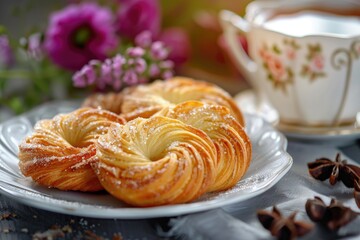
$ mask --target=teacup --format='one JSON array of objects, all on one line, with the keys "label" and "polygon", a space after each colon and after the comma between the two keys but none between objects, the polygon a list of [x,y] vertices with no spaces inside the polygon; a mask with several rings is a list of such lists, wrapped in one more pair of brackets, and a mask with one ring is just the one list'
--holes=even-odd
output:
[{"label": "teacup", "polygon": [[[360,112],[360,1],[341,0],[279,1],[268,1],[250,3],[246,10],[245,20],[231,11],[224,10],[219,14],[227,43],[239,67],[258,93],[259,97],[266,97],[278,112],[282,123],[314,127],[327,126],[336,126],[354,123],[358,112]],[[249,47],[247,55],[239,43],[237,35],[238,32],[245,34]]]}]

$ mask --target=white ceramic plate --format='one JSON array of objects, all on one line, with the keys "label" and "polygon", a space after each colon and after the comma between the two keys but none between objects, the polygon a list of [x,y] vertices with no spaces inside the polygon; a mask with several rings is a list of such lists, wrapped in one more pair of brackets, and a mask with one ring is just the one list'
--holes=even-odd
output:
[{"label": "white ceramic plate", "polygon": [[58,102],[44,105],[28,113],[10,120],[0,125],[0,192],[18,201],[31,206],[55,212],[87,217],[106,218],[138,219],[173,216],[207,210],[246,200],[260,194],[268,189],[281,179],[290,168],[292,164],[292,157],[286,152],[287,142],[286,138],[269,124],[261,118],[253,115],[246,115],[247,131],[253,144],[253,156],[251,165],[248,171],[241,181],[233,188],[222,192],[207,194],[196,201],[190,203],[146,208],[136,208],[125,204],[105,192],[97,193],[82,193],[45,188],[36,184],[29,178],[25,178],[19,170],[17,154],[19,142],[26,136],[31,134],[34,123],[40,119],[49,118],[58,113],[70,112],[77,107],[79,103],[69,102]]},{"label": "white ceramic plate", "polygon": [[347,145],[354,142],[355,140],[360,139],[360,112],[354,123],[349,125],[336,127],[305,127],[289,125],[284,124],[279,121],[279,117],[277,111],[270,104],[265,101],[258,102],[258,100],[255,95],[255,92],[251,90],[247,90],[236,95],[235,100],[239,107],[245,112],[252,113],[260,116],[269,122],[286,135],[289,139],[323,144],[339,146]]}]

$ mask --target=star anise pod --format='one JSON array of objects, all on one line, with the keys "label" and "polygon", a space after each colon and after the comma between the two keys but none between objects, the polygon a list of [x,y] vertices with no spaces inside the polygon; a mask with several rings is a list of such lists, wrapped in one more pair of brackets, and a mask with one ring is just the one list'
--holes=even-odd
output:
[{"label": "star anise pod", "polygon": [[360,207],[360,180],[358,179],[354,181],[354,198],[356,203],[359,209]]},{"label": "star anise pod", "polygon": [[302,221],[295,221],[296,211],[287,217],[282,216],[279,210],[274,206],[272,211],[261,210],[257,211],[257,216],[263,227],[270,231],[272,236],[274,236],[281,240],[289,240],[294,239],[299,236],[303,236],[312,230],[313,224]]},{"label": "star anise pod", "polygon": [[318,222],[322,224],[329,229],[333,231],[338,230],[340,227],[344,226],[356,218],[360,213],[355,212],[350,208],[345,206],[340,202],[334,199],[331,199],[330,205],[326,206],[326,205],[320,197],[316,197],[313,199],[308,199],[305,206],[306,211],[311,220]]},{"label": "star anise pod", "polygon": [[308,167],[310,175],[316,179],[323,181],[329,179],[330,184],[333,185],[337,183],[338,181],[342,181],[348,188],[354,188],[354,180],[360,180],[360,167],[351,164],[347,164],[347,160],[341,160],[340,154],[338,152],[335,162],[327,158],[323,158],[317,159],[313,162],[308,163]]}]

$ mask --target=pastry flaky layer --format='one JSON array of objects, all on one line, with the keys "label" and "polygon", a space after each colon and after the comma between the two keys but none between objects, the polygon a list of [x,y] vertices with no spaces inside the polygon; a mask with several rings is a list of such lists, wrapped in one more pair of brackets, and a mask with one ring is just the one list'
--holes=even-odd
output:
[{"label": "pastry flaky layer", "polygon": [[206,104],[201,102],[189,101],[165,108],[156,114],[159,115],[168,117],[182,121],[182,122],[205,132],[212,139],[217,155],[216,159],[217,171],[215,181],[207,191],[216,191],[228,189],[236,184],[241,178],[244,175],[250,164],[252,152],[251,149],[251,142],[244,129],[231,113],[229,109],[223,106]]},{"label": "pastry flaky layer", "polygon": [[128,94],[124,96],[122,107],[122,112],[125,118],[133,118],[152,111],[158,111],[169,105],[176,104],[191,100],[201,101],[205,103],[219,105],[228,107],[237,120],[242,126],[244,122],[242,114],[230,95],[222,89],[215,85],[207,82],[199,81],[194,81],[193,79],[182,77],[175,77],[165,81],[156,81],[147,85],[140,85],[136,87]]},{"label": "pastry flaky layer", "polygon": [[110,111],[114,113],[119,114],[121,113],[121,107],[123,100],[123,92],[119,93],[117,93],[112,92],[106,94],[100,93],[94,94],[85,99],[85,100],[82,105],[82,107],[88,107],[102,109]]},{"label": "pastry flaky layer", "polygon": [[25,176],[29,176],[36,182],[44,186],[57,188],[63,190],[96,191],[103,189],[90,164],[95,161],[96,150],[95,143],[100,135],[105,134],[109,126],[115,122],[123,125],[126,121],[121,117],[109,111],[89,108],[81,108],[70,113],[57,115],[52,120],[42,120],[37,123],[34,128],[34,132],[19,145],[19,166],[21,171]]},{"label": "pastry flaky layer", "polygon": [[85,106],[97,107],[123,114],[123,117],[127,120],[131,120],[140,117],[148,118],[165,107],[191,100],[201,101],[205,103],[219,105],[228,107],[238,122],[243,126],[244,122],[243,115],[230,95],[226,91],[215,85],[207,82],[194,80],[190,78],[182,77],[176,77],[163,81],[159,80],[149,84],[136,86],[128,88],[117,94],[111,93],[89,97],[84,103]]},{"label": "pastry flaky layer", "polygon": [[208,190],[214,182],[216,175],[216,151],[212,140],[202,131],[175,119],[161,116],[154,116],[148,119],[138,118],[123,125],[113,124],[106,135],[100,137],[97,143],[97,156],[96,173],[105,189],[114,196],[132,205],[139,206],[151,206],[189,202],[197,198]]}]

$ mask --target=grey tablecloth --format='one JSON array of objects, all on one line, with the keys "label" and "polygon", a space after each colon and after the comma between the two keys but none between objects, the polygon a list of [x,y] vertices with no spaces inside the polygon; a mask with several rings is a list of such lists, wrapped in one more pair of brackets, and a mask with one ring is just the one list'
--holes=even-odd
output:
[{"label": "grey tablecloth", "polygon": [[[315,196],[319,196],[328,204],[332,197],[342,201],[346,206],[350,207],[354,210],[359,211],[353,198],[353,191],[346,188],[341,182],[332,187],[328,182],[322,182],[315,180],[308,174],[307,163],[321,157],[335,158],[337,152],[341,152],[343,158],[353,161],[360,161],[360,148],[359,144],[354,144],[341,148],[331,147],[324,145],[309,144],[290,142],[288,147],[288,151],[294,160],[294,164],[288,173],[273,187],[266,192],[252,199],[243,202],[207,212],[171,219],[169,224],[173,227],[166,234],[173,236],[182,236],[186,239],[225,239],[229,240],[234,239],[272,239],[271,235],[263,228],[257,219],[256,212],[259,209],[266,209],[270,210],[275,204],[285,216],[294,211],[298,211],[297,219],[309,220],[305,211],[305,206],[306,200]],[[316,225],[312,232],[300,239],[360,239],[360,235],[356,235],[360,232],[360,217],[335,234],[331,233],[320,226]]]}]

